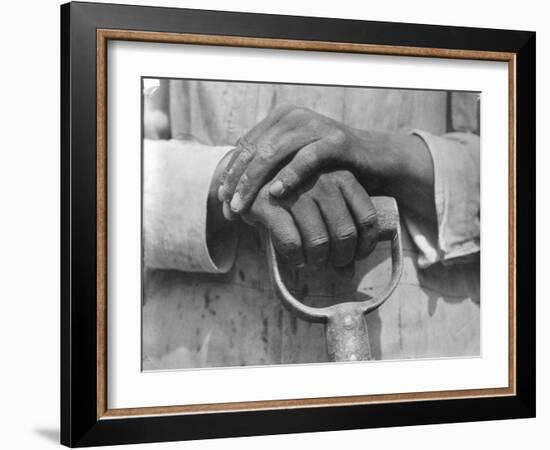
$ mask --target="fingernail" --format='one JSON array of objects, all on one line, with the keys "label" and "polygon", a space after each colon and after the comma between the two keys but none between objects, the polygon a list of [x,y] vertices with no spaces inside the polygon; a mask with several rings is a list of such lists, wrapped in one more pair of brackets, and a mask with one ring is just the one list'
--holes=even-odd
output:
[{"label": "fingernail", "polygon": [[224,217],[228,220],[233,221],[237,219],[237,217],[231,210],[229,206],[228,202],[223,202],[222,210]]},{"label": "fingernail", "polygon": [[218,189],[218,197],[219,201],[224,201],[225,199],[225,190],[223,186],[224,185],[220,185],[220,187]]},{"label": "fingernail", "polygon": [[271,195],[278,196],[282,195],[284,191],[284,187],[283,183],[279,180],[277,180],[271,184],[269,188],[269,191]]},{"label": "fingernail", "polygon": [[242,209],[244,205],[241,197],[240,194],[236,193],[233,197],[230,204],[231,210],[236,213],[240,212]]},{"label": "fingernail", "polygon": [[305,267],[305,263],[303,262],[300,263],[295,266],[299,269],[301,269]]}]

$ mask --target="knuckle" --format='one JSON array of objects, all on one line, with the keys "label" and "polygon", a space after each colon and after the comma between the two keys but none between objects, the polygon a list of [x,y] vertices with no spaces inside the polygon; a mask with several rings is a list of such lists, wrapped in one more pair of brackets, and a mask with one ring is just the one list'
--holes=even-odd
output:
[{"label": "knuckle", "polygon": [[345,183],[350,183],[355,181],[356,180],[354,176],[350,171],[346,170],[341,170],[336,173],[336,175],[339,180]]},{"label": "knuckle", "polygon": [[330,184],[325,182],[319,178],[315,183],[315,184],[310,192],[311,196],[320,204],[326,202],[327,198],[330,197],[331,192],[330,188]]},{"label": "knuckle", "polygon": [[306,244],[308,249],[313,250],[321,250],[328,247],[329,242],[329,238],[325,235],[320,235],[322,236],[313,237],[307,240]]},{"label": "knuckle", "polygon": [[238,159],[235,164],[231,167],[230,172],[231,173],[237,170],[243,165],[247,165],[252,159],[255,153],[255,151],[251,148],[244,148],[241,152]]},{"label": "knuckle", "polygon": [[344,241],[348,241],[357,239],[357,231],[354,225],[349,225],[347,226],[343,226],[336,229],[335,234],[336,239],[341,242]]},{"label": "knuckle", "polygon": [[265,161],[270,161],[276,153],[276,149],[272,143],[268,142],[263,142],[257,146],[257,156],[260,160]]},{"label": "knuckle", "polygon": [[318,183],[321,187],[328,188],[335,188],[337,184],[340,179],[336,174],[335,172],[324,172],[326,173],[321,173],[318,178]]},{"label": "knuckle", "polygon": [[294,253],[300,249],[300,244],[298,240],[294,238],[288,237],[282,237],[277,240],[277,248],[280,253],[288,255],[289,254]]},{"label": "knuckle", "polygon": [[292,178],[295,174],[294,170],[287,166],[282,169],[278,173],[276,178],[284,182],[287,181]]},{"label": "knuckle", "polygon": [[369,228],[373,226],[377,221],[378,214],[376,210],[374,208],[358,220],[358,223],[361,228]]},{"label": "knuckle", "polygon": [[347,142],[347,136],[345,132],[339,129],[334,129],[330,134],[329,138],[334,145],[340,146],[344,146]]},{"label": "knuckle", "polygon": [[323,192],[328,193],[333,193],[337,192],[337,184],[336,184],[334,179],[330,175],[330,173],[324,173],[319,176],[319,177],[317,181],[317,185]]},{"label": "knuckle", "polygon": [[294,259],[298,256],[300,249],[300,244],[296,241],[283,239],[278,242],[275,247],[280,255],[287,259]]},{"label": "knuckle", "polygon": [[336,172],[322,172],[324,173],[320,173],[318,177],[318,181],[320,184],[327,185],[333,184],[334,182]]},{"label": "knuckle", "polygon": [[326,204],[327,206],[331,204],[331,202],[337,202],[338,200],[336,188],[333,184],[325,182],[318,182],[316,186],[315,185],[314,198],[321,204]]},{"label": "knuckle", "polygon": [[237,141],[237,145],[241,150],[238,159],[244,162],[248,162],[256,152],[256,147],[254,143],[245,138],[241,138]]},{"label": "knuckle", "polygon": [[241,176],[235,189],[235,194],[238,194],[242,196],[248,194],[249,188],[250,179],[246,172],[241,175]]}]

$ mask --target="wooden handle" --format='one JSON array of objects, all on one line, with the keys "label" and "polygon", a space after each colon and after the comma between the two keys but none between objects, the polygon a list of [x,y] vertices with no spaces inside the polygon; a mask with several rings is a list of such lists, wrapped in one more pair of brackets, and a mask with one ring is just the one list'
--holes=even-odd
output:
[{"label": "wooden handle", "polygon": [[374,205],[377,211],[377,226],[379,230],[379,240],[391,240],[397,233],[399,226],[399,215],[397,205],[397,203],[394,198],[390,197],[371,197]]}]

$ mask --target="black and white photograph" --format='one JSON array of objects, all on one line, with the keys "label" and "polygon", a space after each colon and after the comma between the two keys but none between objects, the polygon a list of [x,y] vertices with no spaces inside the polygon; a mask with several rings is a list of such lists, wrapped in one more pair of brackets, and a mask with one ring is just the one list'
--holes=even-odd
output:
[{"label": "black and white photograph", "polygon": [[2,28],[2,147],[0,169],[2,260],[2,392],[0,449],[109,448],[148,450],[338,450],[362,448],[415,450],[546,449],[550,426],[550,326],[550,283],[545,282],[550,265],[550,208],[544,207],[550,191],[549,70],[550,37],[545,2],[414,1],[359,2],[354,0],[322,2],[231,0],[33,0],[4,3]]},{"label": "black and white photograph", "polygon": [[143,76],[141,84],[142,156],[142,318],[142,371],[155,371],[223,367],[281,365],[384,360],[475,358],[481,355],[480,309],[485,299],[480,298],[480,108],[481,92],[337,85],[291,84],[235,80],[183,79]]}]

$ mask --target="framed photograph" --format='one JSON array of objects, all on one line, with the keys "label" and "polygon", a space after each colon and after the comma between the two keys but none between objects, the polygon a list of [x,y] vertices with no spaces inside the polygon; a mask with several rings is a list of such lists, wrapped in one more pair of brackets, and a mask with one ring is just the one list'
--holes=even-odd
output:
[{"label": "framed photograph", "polygon": [[71,3],[61,6],[61,207],[61,442],[70,447],[535,417],[535,32],[85,3]]}]

